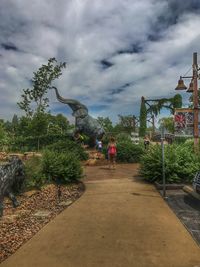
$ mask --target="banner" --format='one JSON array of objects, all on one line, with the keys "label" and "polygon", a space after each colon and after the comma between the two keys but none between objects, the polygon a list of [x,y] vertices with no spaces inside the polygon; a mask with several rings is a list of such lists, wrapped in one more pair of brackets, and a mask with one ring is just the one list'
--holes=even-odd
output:
[{"label": "banner", "polygon": [[175,112],[174,116],[175,130],[175,136],[178,136],[193,137],[194,119],[193,113],[193,109],[186,108],[182,108],[180,109],[176,109]]}]

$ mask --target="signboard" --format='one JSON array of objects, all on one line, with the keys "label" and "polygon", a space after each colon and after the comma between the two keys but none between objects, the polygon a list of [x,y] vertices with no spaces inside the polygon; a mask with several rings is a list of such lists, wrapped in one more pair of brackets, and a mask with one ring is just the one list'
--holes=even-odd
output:
[{"label": "signboard", "polygon": [[139,144],[139,134],[135,132],[132,132],[131,135],[131,139],[134,144]]},{"label": "signboard", "polygon": [[[186,108],[182,108],[180,109],[176,109],[175,112],[174,116],[175,132],[175,136],[182,136],[189,137],[193,137],[194,120],[193,109]],[[199,117],[200,119],[200,115],[199,113]],[[200,124],[199,127],[200,129]]]}]

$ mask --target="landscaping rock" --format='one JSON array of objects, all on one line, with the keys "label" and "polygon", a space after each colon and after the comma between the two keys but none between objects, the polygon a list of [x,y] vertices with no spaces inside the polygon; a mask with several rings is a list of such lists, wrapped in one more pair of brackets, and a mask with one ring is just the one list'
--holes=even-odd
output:
[{"label": "landscaping rock", "polygon": [[23,159],[26,160],[27,160],[33,157],[40,157],[43,155],[41,153],[31,152],[25,152],[23,156]]},{"label": "landscaping rock", "polygon": [[51,212],[50,212],[46,210],[38,210],[37,212],[33,214],[33,216],[38,217],[47,217],[51,215]]},{"label": "landscaping rock", "polygon": [[87,160],[85,165],[90,166],[94,166],[96,164],[97,160],[95,159],[91,159]]},{"label": "landscaping rock", "polygon": [[65,206],[66,207],[72,204],[74,202],[71,200],[66,200],[68,201],[63,201],[58,203],[59,206]]},{"label": "landscaping rock", "polygon": [[0,152],[0,161],[3,161],[7,159],[7,155],[8,156],[6,152]]},{"label": "landscaping rock", "polygon": [[32,190],[30,191],[25,192],[22,194],[26,197],[30,197],[34,195],[35,194],[39,193],[39,190]]},{"label": "landscaping rock", "polygon": [[196,193],[193,189],[192,187],[188,186],[184,186],[183,189],[184,191],[192,196],[197,199],[200,200],[200,194]]},{"label": "landscaping rock", "polygon": [[12,153],[11,155],[11,152],[8,156],[12,157],[15,156],[21,159],[22,161],[24,156],[24,155],[20,153]]},{"label": "landscaping rock", "polygon": [[18,217],[19,219],[19,214],[13,214],[11,215],[3,216],[0,220],[0,224],[3,223],[9,224],[14,223],[17,219]]},{"label": "landscaping rock", "polygon": [[47,223],[79,197],[80,197],[84,190],[84,187],[82,183],[77,184],[73,184],[66,186],[61,186],[62,193],[60,199],[60,203],[63,203],[63,205],[58,205],[57,188],[54,184],[42,187],[41,190],[34,190],[18,196],[21,205],[14,210],[10,201],[3,202],[5,206],[4,211],[4,216],[0,220],[0,263],[13,253],[22,245],[41,229]]}]

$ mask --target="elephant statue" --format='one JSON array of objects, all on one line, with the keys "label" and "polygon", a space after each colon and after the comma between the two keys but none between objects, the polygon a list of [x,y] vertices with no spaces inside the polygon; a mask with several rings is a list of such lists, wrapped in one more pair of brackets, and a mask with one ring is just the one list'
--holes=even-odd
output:
[{"label": "elephant statue", "polygon": [[19,206],[19,203],[14,195],[15,191],[20,190],[23,184],[25,178],[24,171],[24,166],[21,160],[16,156],[14,156],[10,158],[8,163],[1,165],[0,166],[0,217],[4,216],[3,215],[3,201],[6,196],[10,198],[13,204],[13,208]]},{"label": "elephant statue", "polygon": [[88,114],[88,110],[86,106],[78,101],[73,99],[69,99],[61,97],[56,87],[51,87],[55,90],[58,101],[64,104],[66,104],[71,108],[73,112],[72,114],[75,118],[75,135],[78,133],[87,135],[95,140],[97,139],[101,139],[105,133],[104,129],[103,128],[99,122],[94,118]]}]

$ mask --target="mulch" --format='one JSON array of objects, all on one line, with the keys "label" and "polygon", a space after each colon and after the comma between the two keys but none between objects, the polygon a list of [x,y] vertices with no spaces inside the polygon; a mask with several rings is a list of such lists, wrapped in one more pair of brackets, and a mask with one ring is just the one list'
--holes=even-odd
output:
[{"label": "mulch", "polygon": [[[59,204],[69,202],[70,204],[80,197],[84,191],[84,186],[82,183],[78,183],[65,186],[61,186],[61,196],[59,200],[58,195],[58,190],[56,186],[52,184],[45,187],[38,191],[27,192],[17,197],[18,201],[22,204],[20,206],[14,209],[10,201],[5,199],[4,204],[4,214],[2,218],[0,218],[0,263],[12,254],[22,245],[27,241],[34,235],[45,225],[51,220],[58,214],[67,207]],[[47,216],[35,216],[36,211],[42,211],[47,212]]]}]

